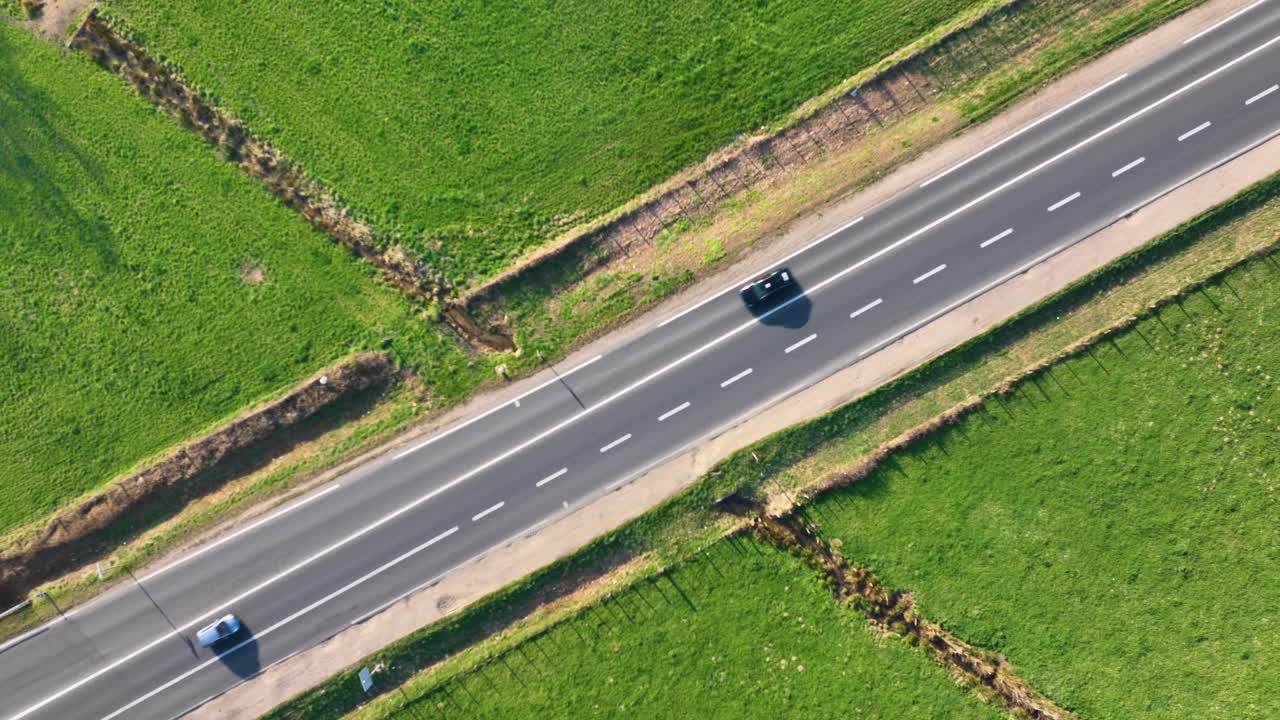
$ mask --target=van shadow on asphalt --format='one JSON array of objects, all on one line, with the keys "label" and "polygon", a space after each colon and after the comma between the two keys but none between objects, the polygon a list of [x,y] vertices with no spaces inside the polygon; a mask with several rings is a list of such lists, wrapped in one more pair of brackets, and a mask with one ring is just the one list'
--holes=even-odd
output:
[{"label": "van shadow on asphalt", "polygon": [[752,315],[763,325],[797,329],[805,326],[811,317],[813,306],[810,299],[799,282],[797,281],[780,297],[764,306],[749,308]]},{"label": "van shadow on asphalt", "polygon": [[254,637],[252,628],[241,619],[241,629],[236,634],[213,645],[211,649],[218,653],[218,659],[230,670],[244,680],[256,674],[262,669],[258,644]]}]

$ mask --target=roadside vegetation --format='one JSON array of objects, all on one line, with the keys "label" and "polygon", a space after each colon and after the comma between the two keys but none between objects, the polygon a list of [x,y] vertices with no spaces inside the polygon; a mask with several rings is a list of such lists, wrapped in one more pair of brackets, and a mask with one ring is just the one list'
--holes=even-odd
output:
[{"label": "roadside vegetation", "polygon": [[[645,557],[658,568],[677,566],[711,547],[738,521],[716,510],[715,500],[736,491],[777,507],[801,500],[803,513],[850,561],[874,570],[893,591],[914,591],[922,614],[983,651],[1003,653],[1031,686],[1082,717],[1130,717],[1150,714],[1143,702],[1172,718],[1183,708],[1266,717],[1265,691],[1258,690],[1274,660],[1266,649],[1271,590],[1251,586],[1273,577],[1277,544],[1273,477],[1279,412],[1268,394],[1267,358],[1252,354],[1280,352],[1265,323],[1279,299],[1280,264],[1272,256],[1280,223],[1280,177],[1276,175],[985,334],[826,416],[784,431],[730,457],[681,495],[567,558],[368,658],[361,664],[382,667],[381,693],[454,655],[496,656],[583,606],[554,600],[573,577],[622,557]],[[366,700],[351,668],[279,707],[269,718],[339,717]],[[1121,446],[1098,449],[1105,437],[1082,438],[1080,448],[1061,445],[1068,432],[1050,421],[1061,398],[1082,404],[1072,432],[1097,427]],[[1113,406],[1092,406],[1076,395],[1106,393],[1083,381],[1088,364],[1101,362],[1119,375],[1114,381],[1098,366],[1090,378],[1135,384]],[[986,474],[980,448],[1001,443],[1010,430],[1032,433],[1040,446],[1010,447]],[[1234,654],[1236,676],[1222,677],[1223,690],[1187,702],[1178,695],[1223,674],[1211,665]],[[1111,651],[1106,679],[1089,669],[1092,654],[1071,644],[1076,633],[1096,651]],[[964,487],[946,488],[927,473],[944,462],[970,480]],[[815,489],[863,478],[870,470],[879,481],[806,500]],[[1134,368],[1154,362],[1173,377],[1142,386]],[[871,510],[898,480],[906,493],[879,517]],[[960,587],[924,564],[940,561],[975,582]],[[1041,517],[1052,499],[1060,509],[1070,500],[1088,501],[1060,519]],[[986,409],[967,420],[953,409],[986,395]],[[1225,468],[1238,479],[1218,492],[1205,475]],[[1160,620],[1190,609],[1163,639],[1155,636]],[[1169,663],[1203,646],[1208,651],[1183,670]],[[1026,496],[1055,481],[1068,485],[1059,495]],[[1136,329],[1109,340],[1103,333],[1141,317]],[[376,701],[392,708],[414,698],[397,692]],[[1021,467],[1019,452],[1044,460],[1045,469]],[[1139,676],[1147,685],[1137,693],[1132,666],[1152,662]],[[879,534],[873,546],[863,536],[863,515]],[[985,431],[982,444],[965,438],[989,422],[1000,424]],[[1217,623],[1178,636],[1201,616]],[[410,687],[434,688],[434,669]],[[1205,462],[1183,488],[1182,469]],[[927,525],[935,515],[949,531],[938,535]],[[1072,469],[1068,455],[1079,449],[1084,469]],[[1084,674],[1100,686],[1090,694],[1081,690]],[[1024,403],[1038,415],[1020,428]],[[1223,408],[1205,418],[1195,412],[1211,405]],[[1161,533],[1151,548],[1142,547],[1149,532]],[[1032,556],[1016,554],[1023,541],[1031,543]],[[1099,540],[1116,544],[1089,556]],[[614,583],[633,584],[637,577],[621,574]],[[951,460],[964,444],[966,464]],[[1050,607],[1072,619],[1049,619]],[[894,522],[913,529],[894,535]],[[921,578],[937,583],[938,598]],[[905,480],[897,468],[912,463]],[[961,505],[949,515],[947,500]]]},{"label": "roadside vegetation", "polygon": [[335,191],[387,233],[394,233],[462,288],[503,270],[516,256],[545,242],[568,225],[606,212],[743,133],[776,120],[807,99],[896,50],[980,0],[918,0],[908,8],[870,1],[821,5],[795,0],[765,3],[612,3],[606,7],[586,0],[550,5],[541,2],[432,4],[399,0],[356,0],[323,11],[299,2],[110,0],[105,7],[126,23],[145,47],[179,66],[184,76]]},{"label": "roadside vegetation", "polygon": [[82,56],[64,54],[17,27],[0,23],[0,256],[6,271],[0,286],[0,352],[6,366],[0,403],[0,534],[39,518],[170,447],[280,392],[352,350],[386,347],[409,367],[444,375],[468,362],[458,343],[419,320],[397,292],[374,281],[370,272],[308,227],[191,134],[164,117]]},{"label": "roadside vegetation", "polygon": [[746,533],[717,542],[692,561],[636,583],[497,654],[465,656],[448,662],[408,688],[400,703],[381,703],[353,716],[363,719],[423,716],[481,718],[535,717],[540,718],[643,717],[753,718],[850,716],[861,718],[998,718],[1007,716],[955,682],[944,669],[901,638],[879,635],[860,614],[842,606],[808,564]]},{"label": "roadside vegetation", "polygon": [[923,613],[973,643],[1003,653],[1041,690],[1090,719],[1275,717],[1280,706],[1271,689],[1280,667],[1280,627],[1273,616],[1280,601],[1280,425],[1280,338],[1269,319],[1280,313],[1280,265],[1257,262],[1146,317],[1132,327],[1020,384],[1008,396],[987,401],[974,415],[897,453],[868,477],[821,498],[807,513],[852,562],[867,565],[892,587],[912,590]]}]

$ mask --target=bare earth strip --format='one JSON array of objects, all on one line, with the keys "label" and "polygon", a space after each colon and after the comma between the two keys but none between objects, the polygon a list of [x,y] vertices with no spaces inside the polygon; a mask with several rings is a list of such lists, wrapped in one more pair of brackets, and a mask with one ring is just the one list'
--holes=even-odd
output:
[{"label": "bare earth strip", "polygon": [[[856,397],[1000,323],[1024,308],[1221,202],[1280,168],[1280,140],[1273,140],[1203,176],[992,291],[960,307],[862,361],[776,405],[771,412],[741,424],[654,469],[625,486],[454,571],[432,587],[403,600],[368,621],[275,666],[193,711],[192,718],[252,718],[409,632],[433,622],[567,554],[685,488],[728,454],[783,428],[825,412]],[[850,220],[882,200],[925,179],[1122,72],[1144,64],[1248,3],[1221,0],[1209,3],[1072,74],[998,118],[906,166],[863,193],[798,223],[777,243],[656,308],[656,316],[663,316],[774,257]],[[580,352],[582,359],[599,354],[648,329],[650,323],[643,320]]]}]

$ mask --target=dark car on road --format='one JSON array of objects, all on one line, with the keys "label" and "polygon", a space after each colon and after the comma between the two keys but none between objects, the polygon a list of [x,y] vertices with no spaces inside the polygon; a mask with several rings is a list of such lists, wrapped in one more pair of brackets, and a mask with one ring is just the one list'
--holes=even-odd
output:
[{"label": "dark car on road", "polygon": [[795,282],[789,270],[782,268],[773,271],[751,282],[740,290],[740,295],[744,303],[750,308],[756,308],[769,304],[786,295],[795,287]]}]

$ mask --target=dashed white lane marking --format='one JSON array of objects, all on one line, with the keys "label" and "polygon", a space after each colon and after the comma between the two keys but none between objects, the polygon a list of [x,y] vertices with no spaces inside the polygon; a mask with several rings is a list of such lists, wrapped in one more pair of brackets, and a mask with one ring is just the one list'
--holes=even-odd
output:
[{"label": "dashed white lane marking", "polygon": [[1117,77],[1066,105],[1042,117],[1014,133],[924,182],[919,187],[924,188],[1007,143],[1045,122],[1070,109],[1076,105],[1103,91],[1127,77],[1127,72]]},{"label": "dashed white lane marking", "polygon": [[[732,285],[724,288],[693,305],[666,319],[659,323],[657,327],[663,327],[697,309],[726,293],[740,288],[763,273],[765,270],[760,270]],[[850,222],[832,231],[794,252],[774,262],[770,267],[776,267],[824,242],[834,236],[858,224],[864,220],[866,216],[860,216]]]},{"label": "dashed white lane marking", "polygon": [[424,448],[457,432],[511,405],[519,408],[521,400],[552,384],[558,383],[569,376],[601,359],[603,355],[598,355],[575,367],[548,380],[529,390],[510,401],[494,407],[477,416],[435,435],[421,443],[396,454],[393,459],[397,460]]},{"label": "dashed white lane marking", "polygon": [[746,377],[754,371],[751,367],[741,372],[720,383],[720,388],[725,388],[741,379]]},{"label": "dashed white lane marking", "polygon": [[849,317],[853,319],[878,306],[883,302],[883,298],[879,298],[852,312]]},{"label": "dashed white lane marking", "polygon": [[1188,44],[1213,31],[1243,14],[1263,4],[1264,0],[1259,0],[1250,5],[1215,23],[1209,27],[1184,40],[1183,45]]},{"label": "dashed white lane marking", "polygon": [[1111,173],[1111,177],[1115,178],[1137,167],[1145,162],[1145,157],[1140,157],[1135,160],[1119,168]]},{"label": "dashed white lane marking", "polygon": [[1182,142],[1190,138],[1204,130],[1210,127],[1212,123],[1207,121],[1200,125],[1184,133],[1177,138],[1178,142]]},{"label": "dashed white lane marking", "polygon": [[599,452],[603,454],[631,439],[632,434],[628,433],[600,448]]},{"label": "dashed white lane marking", "polygon": [[658,421],[661,422],[681,412],[691,406],[690,402],[687,401],[669,410],[658,417]]},{"label": "dashed white lane marking", "polygon": [[541,487],[554,480],[566,474],[567,472],[567,468],[561,468],[561,469],[542,479],[536,482],[535,487]]},{"label": "dashed white lane marking", "polygon": [[785,348],[784,354],[789,354],[794,351],[814,340],[817,338],[817,334],[813,333],[807,337]]},{"label": "dashed white lane marking", "polygon": [[940,264],[940,265],[925,273],[917,277],[913,280],[913,284],[918,284],[946,269],[947,265],[945,264]]},{"label": "dashed white lane marking", "polygon": [[980,248],[984,249],[1004,238],[1007,237],[1013,233],[1013,228],[1009,228],[996,235],[980,243]]},{"label": "dashed white lane marking", "polygon": [[1280,84],[1277,84],[1270,87],[1245,101],[1245,105],[1249,106],[1279,90],[1280,90]]},{"label": "dashed white lane marking", "polygon": [[472,517],[472,521],[476,522],[493,513],[501,509],[505,504],[504,500],[503,502],[499,502],[475,515]]},{"label": "dashed white lane marking", "polygon": [[1047,212],[1053,212],[1081,197],[1082,193],[1080,192],[1076,192],[1053,204],[1047,208]]},{"label": "dashed white lane marking", "polygon": [[[251,644],[257,643],[267,636],[356,587],[370,580],[457,532],[459,528],[455,526],[312,603],[274,624],[260,631],[255,631],[251,636],[205,661],[104,717],[103,720],[112,720],[124,714],[133,708],[206,668],[216,663],[223,662],[222,658],[226,657]],[[10,720],[18,720],[29,715],[44,706],[42,704],[25,710]],[[163,640],[171,640],[173,635],[165,635]]]}]

